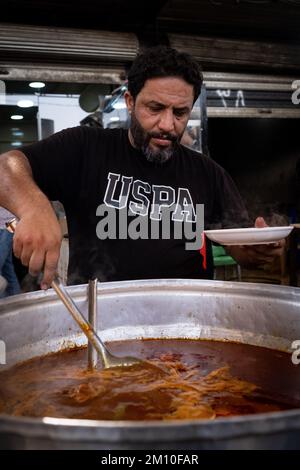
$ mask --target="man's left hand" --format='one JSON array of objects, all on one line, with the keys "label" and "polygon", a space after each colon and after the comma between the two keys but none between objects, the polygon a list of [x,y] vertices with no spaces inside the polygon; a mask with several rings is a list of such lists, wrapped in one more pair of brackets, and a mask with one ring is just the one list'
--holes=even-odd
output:
[{"label": "man's left hand", "polygon": [[[286,243],[284,239],[283,239],[275,243],[252,245],[229,246],[225,248],[228,254],[234,258],[240,265],[247,268],[250,267],[255,267],[270,266],[277,258],[281,257],[284,252]],[[255,228],[261,228],[268,227],[263,217],[258,217],[255,221]]]}]

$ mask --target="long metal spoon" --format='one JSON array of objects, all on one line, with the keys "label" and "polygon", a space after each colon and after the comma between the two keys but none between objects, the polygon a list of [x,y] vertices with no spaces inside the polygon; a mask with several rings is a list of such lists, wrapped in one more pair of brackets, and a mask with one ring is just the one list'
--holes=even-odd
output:
[{"label": "long metal spoon", "polygon": [[58,277],[57,277],[52,281],[51,286],[55,291],[84,333],[93,345],[99,354],[101,358],[104,368],[119,367],[125,367],[134,365],[143,362],[136,358],[129,356],[118,357],[110,353],[95,331],[90,323],[85,318],[72,299],[67,292],[64,286]]},{"label": "long metal spoon", "polygon": [[[89,280],[88,285],[88,321],[97,332],[98,311],[97,300],[97,292],[98,282],[97,278]],[[96,350],[90,341],[88,341],[88,370],[94,370],[97,368],[98,358],[98,354]]]},{"label": "long metal spoon", "polygon": [[[126,367],[141,363],[142,361],[134,357],[128,356],[118,357],[110,353],[89,322],[85,318],[68,293],[57,275],[52,282],[51,286],[55,291],[75,320],[83,332],[94,346],[101,358],[104,368],[121,367]],[[17,223],[15,218],[6,224],[8,229],[14,234],[16,226]]]}]

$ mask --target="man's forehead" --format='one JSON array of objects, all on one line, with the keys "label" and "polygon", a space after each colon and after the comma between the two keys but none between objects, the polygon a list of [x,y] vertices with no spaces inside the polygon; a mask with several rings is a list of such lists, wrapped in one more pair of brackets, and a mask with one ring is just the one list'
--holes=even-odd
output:
[{"label": "man's forehead", "polygon": [[160,77],[158,78],[152,78],[147,80],[144,85],[139,94],[143,98],[148,100],[162,103],[171,101],[171,102],[175,101],[179,105],[185,106],[189,105],[193,102],[194,94],[194,90],[192,85],[188,83],[183,79],[179,77]]}]

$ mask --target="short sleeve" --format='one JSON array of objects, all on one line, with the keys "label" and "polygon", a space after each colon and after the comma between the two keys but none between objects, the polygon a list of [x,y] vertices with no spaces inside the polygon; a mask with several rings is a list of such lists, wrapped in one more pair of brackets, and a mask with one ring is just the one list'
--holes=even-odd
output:
[{"label": "short sleeve", "polygon": [[24,147],[20,149],[25,155],[29,161],[35,182],[50,200],[58,200],[63,203],[75,197],[80,180],[82,164],[87,144],[87,133],[85,127],[74,127],[59,132],[45,139]]}]

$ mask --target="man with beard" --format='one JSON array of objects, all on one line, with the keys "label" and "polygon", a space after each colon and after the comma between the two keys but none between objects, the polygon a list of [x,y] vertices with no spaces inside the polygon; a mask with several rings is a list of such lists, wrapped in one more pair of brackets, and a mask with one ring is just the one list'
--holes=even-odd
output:
[{"label": "man with beard", "polygon": [[[198,206],[204,204],[204,224],[206,228],[249,225],[246,209],[232,180],[222,168],[209,158],[179,144],[201,87],[202,77],[198,65],[189,55],[161,45],[142,52],[135,60],[128,76],[128,91],[124,94],[131,119],[130,130],[84,127],[67,129],[39,142],[1,156],[0,167],[2,182],[0,190],[0,203],[12,211],[19,219],[14,239],[14,252],[34,275],[44,269],[42,288],[49,287],[56,270],[61,240],[60,228],[49,200],[59,200],[64,206],[67,216],[70,244],[69,283],[85,282],[96,275],[101,280],[118,280],[160,278],[211,278],[213,271],[211,248],[209,244],[201,249],[187,250],[185,233],[179,238],[175,236],[175,224],[197,226]],[[242,264],[268,262],[280,253],[281,246],[261,249],[233,247],[230,252]],[[157,231],[131,236],[124,229],[137,220],[156,223]],[[162,236],[162,224],[166,208],[171,210],[169,236]],[[264,225],[264,220],[258,220],[257,224]],[[105,216],[106,208],[109,216]]]}]

